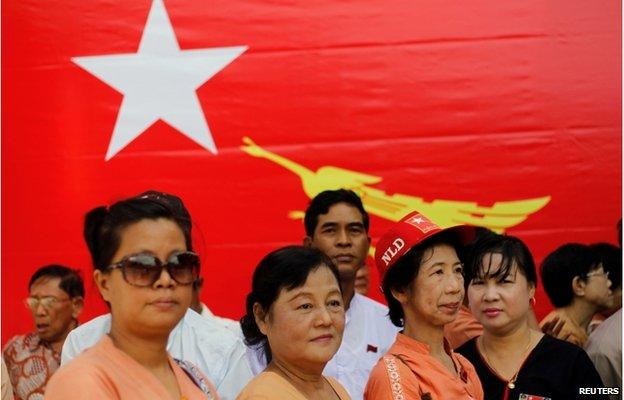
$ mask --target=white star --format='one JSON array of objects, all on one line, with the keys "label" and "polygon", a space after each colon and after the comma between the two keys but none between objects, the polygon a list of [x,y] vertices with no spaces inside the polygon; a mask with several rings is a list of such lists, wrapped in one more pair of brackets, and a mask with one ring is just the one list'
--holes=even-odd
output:
[{"label": "white star", "polygon": [[247,46],[186,50],[180,50],[175,34],[162,0],[154,0],[152,4],[137,53],[79,57],[73,57],[72,61],[124,95],[105,159],[109,160],[154,123],[161,119],[203,147],[215,154],[217,150],[196,93],[197,89],[246,50]]},{"label": "white star", "polygon": [[423,222],[423,221],[422,217],[418,217],[414,218],[414,221],[418,224],[424,223]]}]

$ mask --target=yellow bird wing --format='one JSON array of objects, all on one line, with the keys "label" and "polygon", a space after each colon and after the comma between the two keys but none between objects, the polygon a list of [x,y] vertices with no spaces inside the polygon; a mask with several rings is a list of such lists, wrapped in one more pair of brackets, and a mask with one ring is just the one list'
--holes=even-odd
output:
[{"label": "yellow bird wing", "polygon": [[[251,156],[265,158],[291,171],[300,177],[306,195],[311,198],[323,191],[344,188],[353,190],[360,195],[367,211],[371,214],[393,221],[397,221],[411,211],[418,210],[442,227],[446,227],[459,224],[467,224],[486,227],[499,233],[522,222],[530,215],[542,209],[550,200],[550,196],[521,200],[496,202],[489,206],[484,206],[474,202],[446,200],[442,199],[426,202],[420,197],[401,194],[389,195],[385,192],[370,186],[382,182],[381,177],[333,166],[324,166],[314,172],[303,166],[259,146],[249,137],[244,137],[241,149]],[[298,219],[303,217],[303,212],[298,210],[289,212],[289,218]]]},{"label": "yellow bird wing", "polygon": [[461,223],[485,227],[497,232],[502,233],[507,229],[517,225],[526,220],[528,216],[542,209],[550,200],[550,196],[512,201],[506,201],[496,202],[491,206],[481,206],[473,202],[463,202],[440,200],[432,202],[432,206],[439,208],[440,212],[445,211],[449,224],[456,224]]},{"label": "yellow bird wing", "polygon": [[366,209],[370,213],[393,221],[397,221],[409,212],[416,210],[426,215],[440,226],[445,227],[460,224],[467,224],[486,227],[500,233],[522,222],[527,219],[529,215],[538,211],[550,201],[550,196],[521,200],[496,202],[491,206],[482,206],[475,202],[469,202],[445,200],[435,200],[431,202],[426,202],[422,198],[400,194],[388,195],[384,192],[375,188],[364,187],[360,193]]}]

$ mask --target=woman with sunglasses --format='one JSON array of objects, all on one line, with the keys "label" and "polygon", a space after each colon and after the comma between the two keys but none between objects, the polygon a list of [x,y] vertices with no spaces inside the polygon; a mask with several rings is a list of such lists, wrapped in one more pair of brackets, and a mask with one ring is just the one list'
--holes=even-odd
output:
[{"label": "woman with sunglasses", "polygon": [[595,390],[603,386],[599,376],[586,353],[580,348],[531,328],[528,321],[534,299],[537,278],[533,259],[529,250],[523,242],[514,237],[497,235],[476,241],[467,258],[468,301],[471,311],[483,326],[483,335],[469,341],[456,350],[472,362],[482,383],[486,400],[517,399],[540,399],[563,400],[581,398],[606,398],[594,391],[586,397],[580,389],[591,388]]},{"label": "woman with sunglasses", "polygon": [[163,400],[218,398],[213,386],[192,364],[172,359],[165,349],[169,334],[184,315],[191,303],[192,285],[199,275],[199,257],[191,251],[190,221],[178,214],[165,196],[149,194],[117,202],[109,208],[99,207],[89,212],[85,219],[84,234],[95,269],[93,276],[99,291],[111,311],[111,330],[95,346],[87,350],[53,376],[47,388],[45,399],[57,400],[96,398],[100,399]]},{"label": "woman with sunglasses", "polygon": [[463,357],[455,353],[444,336],[444,326],[457,318],[464,295],[463,268],[456,251],[474,236],[474,230],[466,225],[442,229],[418,212],[412,212],[403,218],[381,237],[377,245],[375,260],[382,279],[382,289],[388,304],[390,318],[395,325],[403,328],[387,353],[383,356],[372,370],[365,390],[364,399],[371,400],[413,399],[417,400],[466,399],[483,400],[482,388],[473,366]]}]

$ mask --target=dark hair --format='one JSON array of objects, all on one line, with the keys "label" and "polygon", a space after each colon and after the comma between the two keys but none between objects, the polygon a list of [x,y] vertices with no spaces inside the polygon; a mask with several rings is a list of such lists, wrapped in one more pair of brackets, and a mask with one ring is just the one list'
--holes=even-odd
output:
[{"label": "dark hair", "polygon": [[614,245],[607,243],[597,243],[589,246],[599,257],[603,265],[605,271],[609,272],[609,279],[612,283],[611,290],[616,290],[622,287],[622,249]]},{"label": "dark hair", "polygon": [[361,213],[364,227],[367,234],[369,229],[369,216],[363,206],[361,199],[354,191],[345,189],[327,190],[320,193],[311,200],[306,210],[304,220],[306,235],[312,238],[318,222],[319,215],[327,214],[332,206],[341,203],[345,203],[358,209]]},{"label": "dark hair", "polygon": [[41,278],[60,278],[59,287],[68,294],[70,298],[80,297],[84,297],[85,293],[83,282],[79,270],[56,264],[50,264],[52,265],[47,265],[40,268],[32,275],[27,288],[30,290],[35,282]]},{"label": "dark hair", "polygon": [[574,278],[578,276],[582,279],[586,279],[586,275],[593,270],[595,270],[600,262],[599,258],[591,249],[588,245],[573,243],[569,243],[561,246],[547,256],[543,261],[541,265],[541,273],[542,283],[547,294],[552,304],[557,308],[564,307],[572,303],[574,296],[572,285]]},{"label": "dark hair", "polygon": [[84,225],[84,237],[90,253],[94,267],[100,270],[105,270],[110,264],[114,255],[120,246],[120,231],[129,225],[145,219],[153,220],[163,218],[174,221],[180,228],[184,234],[187,250],[192,251],[191,228],[192,224],[189,213],[179,197],[164,193],[153,191],[148,191],[134,197],[116,202],[108,208],[104,206],[94,208],[86,214]]},{"label": "dark hair", "polygon": [[383,278],[382,285],[382,290],[388,305],[390,319],[395,326],[400,327],[404,326],[404,312],[401,304],[392,294],[392,290],[404,291],[409,287],[418,274],[426,252],[434,247],[438,245],[450,245],[459,255],[460,244],[460,240],[454,232],[445,231],[428,238],[410,249],[406,254],[399,258],[393,266],[388,270]]},{"label": "dark hair", "polygon": [[255,303],[259,304],[266,313],[278,297],[282,289],[291,290],[304,285],[309,275],[322,266],[328,267],[335,277],[340,288],[340,282],[338,270],[329,258],[319,250],[312,248],[300,246],[287,246],[271,252],[262,259],[255,269],[252,280],[252,288],[246,299],[246,314],[241,318],[240,322],[247,346],[263,346],[268,363],[271,359],[271,353],[266,337],[260,330],[255,320],[253,309]]},{"label": "dark hair", "polygon": [[[466,261],[473,252],[474,247],[481,241],[487,238],[494,236],[498,236],[499,234],[488,228],[484,227],[474,227],[474,237],[472,241],[462,247],[459,255],[461,260],[466,264]],[[466,278],[466,287],[469,281]]]},{"label": "dark hair", "polygon": [[[534,260],[528,247],[518,237],[503,235],[487,235],[475,241],[466,255],[465,260],[466,283],[474,279],[482,279],[489,277],[502,279],[509,275],[515,262],[519,271],[526,277],[527,281],[537,287],[537,275]],[[490,258],[489,266],[483,267],[483,261],[485,254],[497,253],[502,256],[501,264],[494,272]]]}]

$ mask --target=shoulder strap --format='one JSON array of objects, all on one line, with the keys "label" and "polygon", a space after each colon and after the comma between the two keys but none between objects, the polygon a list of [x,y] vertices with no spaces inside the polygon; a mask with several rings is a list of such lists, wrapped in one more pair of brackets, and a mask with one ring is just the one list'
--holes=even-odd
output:
[{"label": "shoulder strap", "polygon": [[186,374],[197,387],[206,395],[208,400],[213,400],[214,398],[209,385],[205,376],[199,371],[195,365],[187,361],[175,359],[174,360],[176,363]]}]

